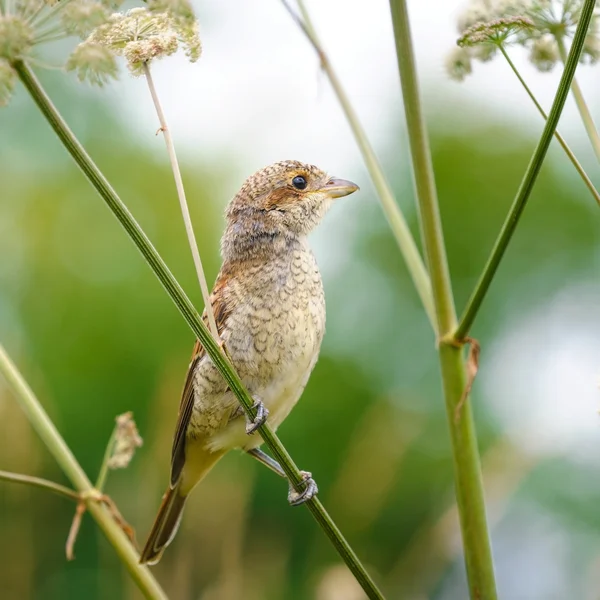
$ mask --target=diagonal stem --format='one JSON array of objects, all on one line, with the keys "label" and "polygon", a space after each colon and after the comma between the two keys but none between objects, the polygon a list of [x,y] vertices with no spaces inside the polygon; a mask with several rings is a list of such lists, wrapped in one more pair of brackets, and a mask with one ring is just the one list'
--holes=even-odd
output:
[{"label": "diagonal stem", "polygon": [[[571,90],[587,134],[597,159],[600,161],[600,137],[592,117],[591,113],[583,95],[582,91],[576,78],[574,76],[571,83]],[[562,35],[556,33],[555,37],[562,62],[566,66],[567,58],[568,54],[564,43],[564,39]]]},{"label": "diagonal stem", "polygon": [[326,74],[342,108],[357,143],[391,229],[405,261],[410,275],[434,330],[436,325],[430,279],[414,239],[403,214],[397,203],[387,179],[356,113],[317,35],[303,0],[297,0],[302,19],[298,17],[286,0],[282,0],[285,7],[307,38],[317,53],[321,62],[321,66]]},{"label": "diagonal stem", "polygon": [[536,181],[565,104],[582,50],[589,25],[594,10],[595,0],[585,0],[572,44],[551,109],[542,134],[516,195],[512,205],[481,276],[468,302],[459,324],[452,336],[455,341],[461,341],[467,336],[484,299],[519,221]]},{"label": "diagonal stem", "polygon": [[[486,515],[479,453],[471,407],[468,397],[462,346],[458,344],[448,344],[442,339],[439,345],[439,357],[452,450],[456,493],[470,596],[474,600],[495,600],[497,596]],[[425,249],[432,284],[439,334],[446,337],[456,326],[456,316],[437,197],[432,163],[419,88],[406,0],[390,0],[396,47],[413,169]],[[460,418],[454,417],[460,407]]]},{"label": "diagonal stem", "polygon": [[157,114],[167,149],[173,173],[185,227],[199,282],[205,306],[210,330],[215,340],[219,343],[220,339],[210,298],[207,282],[194,232],[179,166],[171,133],[165,118],[163,110],[156,91],[150,69],[147,63],[143,64],[143,69]]},{"label": "diagonal stem", "polygon": [[117,553],[145,597],[151,600],[167,600],[166,595],[147,567],[139,565],[139,556],[119,526],[107,510],[93,499],[94,488],[69,448],[37,398],[2,346],[0,344],[0,373],[5,379],[22,409],[45,445],[78,492],[89,497],[87,508]]},{"label": "diagonal stem", "polygon": [[[568,157],[569,158],[585,184],[598,204],[600,205],[600,195],[587,175],[584,169],[558,130],[555,130],[554,135]],[[512,70],[536,107],[538,111],[546,121],[548,116],[523,78],[512,60],[508,54],[503,44],[499,44],[498,47]]]},{"label": "diagonal stem", "polygon": [[[40,110],[76,163],[119,221],[169,295],[244,409],[251,419],[255,418],[254,402],[225,354],[221,350],[183,290],[144,232],[68,126],[27,64],[22,61],[16,61],[11,64]],[[317,497],[304,503],[370,599],[381,600],[383,596],[355,553]],[[304,482],[300,471],[279,439],[267,423],[257,429],[276,460],[282,467],[295,490],[302,493]]]}]

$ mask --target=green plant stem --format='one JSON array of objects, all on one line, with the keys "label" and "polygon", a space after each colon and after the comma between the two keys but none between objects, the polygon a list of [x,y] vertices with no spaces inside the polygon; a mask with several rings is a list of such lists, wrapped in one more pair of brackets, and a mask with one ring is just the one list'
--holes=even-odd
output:
[{"label": "green plant stem", "polygon": [[[30,68],[23,61],[16,61],[13,65],[21,80],[52,128],[83,172],[116,217],[145,259],[218,369],[248,415],[252,419],[256,416],[253,400],[243,385],[228,359],[220,349],[194,307],[144,232],[62,118]],[[380,591],[317,497],[314,497],[305,504],[369,597],[373,599],[383,598]],[[268,424],[264,424],[257,430],[286,474],[296,491],[303,491],[304,482],[300,472],[287,451]]]},{"label": "green plant stem", "polygon": [[109,462],[112,455],[116,440],[118,425],[115,425],[112,431],[104,453],[103,458],[95,486],[98,491],[103,492],[109,470]]},{"label": "green plant stem", "polygon": [[[455,484],[470,595],[473,600],[493,600],[497,598],[492,558],[486,519],[479,453],[470,402],[464,402],[462,398],[466,385],[463,351],[460,345],[446,344],[442,339],[438,349],[448,421],[452,446]],[[439,334],[444,337],[455,328],[456,316],[442,229],[428,139],[421,103],[406,0],[390,0],[396,47],[409,140],[425,250],[432,284]],[[456,418],[457,408],[462,402],[461,414]]]},{"label": "green plant stem", "polygon": [[75,491],[54,482],[44,479],[32,476],[3,471],[0,470],[0,480],[23,484],[44,489],[78,502],[81,500],[81,496]]},{"label": "green plant stem", "polygon": [[304,33],[318,55],[321,62],[321,67],[327,76],[340,104],[354,136],[382,206],[384,213],[401,252],[404,258],[410,275],[433,328],[437,328],[430,279],[414,239],[403,214],[397,203],[393,193],[362,125],[317,35],[303,0],[297,0],[302,19],[298,18],[287,2],[283,0],[283,4]]},{"label": "green plant stem", "polygon": [[[571,90],[583,123],[597,159],[600,161],[600,138],[588,106],[585,100],[581,89],[576,78],[574,76],[571,82]],[[561,59],[566,69],[567,58],[568,54],[565,45],[563,36],[558,33],[555,37]]]},{"label": "green plant stem", "polygon": [[[585,184],[598,204],[600,205],[600,195],[587,175],[587,174],[566,142],[557,129],[554,135],[579,174]],[[523,78],[508,54],[504,46],[501,43],[498,47],[514,73],[527,93],[541,115],[547,121],[548,116]]]},{"label": "green plant stem", "polygon": [[547,121],[541,136],[502,228],[493,248],[490,256],[463,313],[458,326],[452,337],[456,341],[461,341],[467,336],[484,299],[519,221],[536,181],[559,120],[571,86],[594,8],[595,0],[585,0],[572,44]]},{"label": "green plant stem", "polygon": [[152,600],[167,600],[166,595],[147,567],[139,565],[139,555],[109,512],[94,499],[95,489],[39,401],[2,346],[0,344],[0,373],[5,379],[31,424],[47,448],[86,504],[87,508],[117,553],[145,597]]}]

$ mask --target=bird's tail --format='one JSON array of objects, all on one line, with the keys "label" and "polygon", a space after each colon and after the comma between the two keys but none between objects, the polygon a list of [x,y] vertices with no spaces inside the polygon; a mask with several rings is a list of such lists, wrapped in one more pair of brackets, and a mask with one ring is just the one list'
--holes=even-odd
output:
[{"label": "bird's tail", "polygon": [[152,565],[157,563],[160,560],[165,549],[171,542],[176,534],[180,524],[187,495],[180,494],[181,482],[173,488],[169,487],[165,493],[158,513],[147,541],[140,558],[140,563]]},{"label": "bird's tail", "polygon": [[184,467],[176,484],[168,487],[165,493],[156,518],[140,558],[140,563],[153,565],[159,562],[165,549],[172,541],[176,534],[180,524],[184,507],[187,497],[192,490],[208,473],[214,465],[224,455],[224,451],[212,452],[199,445],[187,447]]}]

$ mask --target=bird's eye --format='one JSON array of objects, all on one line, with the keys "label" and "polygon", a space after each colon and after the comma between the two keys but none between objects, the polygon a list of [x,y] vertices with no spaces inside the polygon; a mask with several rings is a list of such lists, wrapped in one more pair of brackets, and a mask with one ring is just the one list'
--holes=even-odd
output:
[{"label": "bird's eye", "polygon": [[293,178],[292,183],[294,187],[300,190],[304,190],[307,186],[307,182],[306,179],[302,176],[297,176]]}]

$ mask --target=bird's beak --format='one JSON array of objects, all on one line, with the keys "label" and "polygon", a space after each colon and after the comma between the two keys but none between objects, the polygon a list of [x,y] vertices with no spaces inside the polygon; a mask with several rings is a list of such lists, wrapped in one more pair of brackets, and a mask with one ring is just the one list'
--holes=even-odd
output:
[{"label": "bird's beak", "polygon": [[358,185],[350,181],[337,178],[331,178],[327,183],[320,191],[324,193],[332,199],[343,197],[351,194],[359,189]]}]

